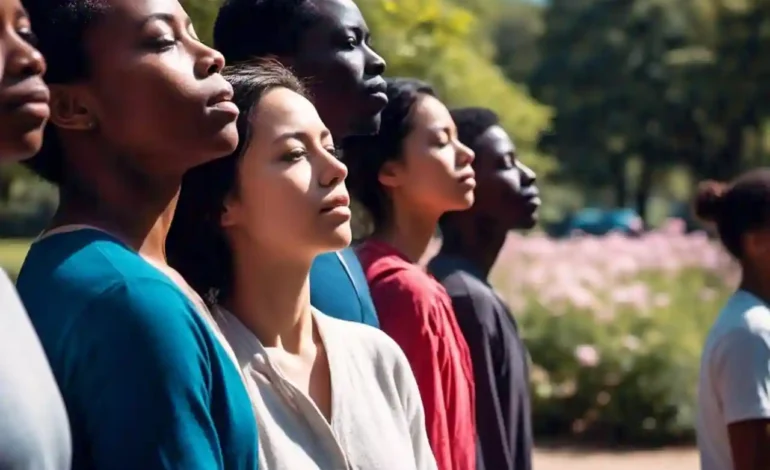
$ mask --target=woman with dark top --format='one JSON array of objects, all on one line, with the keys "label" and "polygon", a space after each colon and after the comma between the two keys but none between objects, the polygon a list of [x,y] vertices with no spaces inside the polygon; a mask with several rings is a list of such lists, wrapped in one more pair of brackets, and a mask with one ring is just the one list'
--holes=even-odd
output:
[{"label": "woman with dark top", "polygon": [[770,468],[770,344],[770,169],[762,168],[748,172],[729,184],[710,181],[700,184],[695,201],[695,212],[699,218],[714,225],[725,248],[739,263],[742,273],[741,283],[717,317],[706,339],[702,354],[698,395],[697,435],[702,470],[749,470]]},{"label": "woman with dark top", "polygon": [[[321,118],[338,143],[348,135],[377,133],[380,121],[379,115],[386,103],[382,76],[386,62],[371,48],[369,29],[356,4],[350,0],[226,0],[219,12],[214,29],[214,46],[224,54],[229,65],[256,58],[275,57],[302,79],[306,79],[310,94]],[[377,316],[361,266],[352,250],[347,248],[339,251],[320,254],[315,260],[311,270],[311,304],[332,317],[378,326]]]},{"label": "woman with dark top", "polygon": [[49,67],[45,77],[51,88],[51,119],[42,149],[30,162],[30,167],[59,187],[60,205],[49,228],[33,243],[18,280],[19,291],[49,359],[70,418],[73,441],[73,468],[121,470],[192,469],[257,469],[257,436],[251,403],[233,355],[203,303],[165,260],[165,239],[173,214],[183,174],[190,168],[231,153],[237,145],[237,108],[230,100],[233,90],[220,74],[224,61],[221,54],[199,42],[189,19],[177,0],[26,0],[25,4]]},{"label": "woman with dark top", "polygon": [[532,228],[535,224],[540,201],[534,172],[519,160],[516,148],[493,111],[483,108],[464,108],[451,111],[458,130],[459,139],[475,152],[474,168],[477,182],[474,205],[468,210],[445,214],[440,221],[442,244],[440,252],[429,264],[429,269],[449,292],[459,325],[468,344],[473,364],[476,389],[476,413],[482,460],[486,469],[515,470],[530,470],[532,466],[532,434],[527,351],[520,337],[514,317],[488,281],[490,271],[511,230]]},{"label": "woman with dark top", "polygon": [[403,348],[416,376],[426,413],[426,422],[431,445],[441,470],[472,470],[476,468],[476,438],[473,375],[468,349],[457,324],[450,299],[442,286],[417,265],[435,232],[439,218],[448,211],[466,209],[473,204],[474,174],[471,164],[474,154],[458,140],[456,128],[448,111],[428,85],[412,79],[394,79],[388,81],[387,91],[389,102],[383,112],[380,132],[376,135],[351,137],[343,143],[344,160],[349,166],[351,192],[369,212],[374,222],[374,234],[357,248],[378,312],[382,329]]},{"label": "woman with dark top", "polygon": [[[0,470],[69,470],[71,466],[71,440],[65,407],[40,343],[10,279],[0,268]],[[46,66],[43,57],[33,46],[35,39],[27,14],[19,0],[0,0],[0,161],[7,163],[30,157],[40,149],[44,126],[49,116],[49,92],[42,78]]]},{"label": "woman with dark top", "polygon": [[186,175],[168,243],[169,260],[210,304],[224,334],[232,345],[250,387],[260,433],[260,470],[330,470],[334,469],[401,470],[436,470],[436,464],[427,439],[423,410],[414,376],[402,351],[384,332],[367,326],[330,317],[310,306],[308,276],[313,259],[320,253],[347,247],[351,238],[349,198],[344,182],[348,169],[338,160],[332,137],[296,78],[276,61],[226,68],[225,75],[235,88],[235,100],[242,112],[238,124],[241,142],[233,155],[196,167]]}]

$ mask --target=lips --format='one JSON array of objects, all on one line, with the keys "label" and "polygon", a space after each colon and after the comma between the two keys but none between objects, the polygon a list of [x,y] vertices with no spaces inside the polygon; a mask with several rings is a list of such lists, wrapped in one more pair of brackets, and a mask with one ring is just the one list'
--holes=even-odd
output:
[{"label": "lips", "polygon": [[348,195],[340,195],[331,198],[324,202],[321,208],[320,212],[325,213],[333,211],[339,208],[348,208],[350,204],[350,199]]},{"label": "lips", "polygon": [[378,105],[382,107],[386,106],[388,102],[387,91],[387,85],[385,81],[382,77],[376,77],[368,82],[365,86],[366,93],[370,99]]},{"label": "lips", "polygon": [[50,95],[48,88],[41,84],[39,85],[23,86],[9,87],[0,94],[0,106],[7,110],[14,110],[20,108],[31,106],[48,106]]},{"label": "lips", "polygon": [[239,110],[236,104],[231,101],[233,97],[233,88],[228,84],[228,86],[223,88],[209,99],[206,104],[208,109],[225,117],[228,121],[238,116]]}]

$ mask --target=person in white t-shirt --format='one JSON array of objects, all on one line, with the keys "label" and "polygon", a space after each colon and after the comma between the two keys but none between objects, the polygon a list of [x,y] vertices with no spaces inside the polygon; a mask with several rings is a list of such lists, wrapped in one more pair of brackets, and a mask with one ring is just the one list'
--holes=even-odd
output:
[{"label": "person in white t-shirt", "polygon": [[742,281],[739,288],[721,311],[706,340],[702,355],[698,397],[697,435],[702,470],[749,470],[770,469],[770,169],[764,168],[746,173],[730,184],[709,181],[701,184],[695,203],[697,217],[714,224],[724,246],[739,262],[742,270]]},{"label": "person in white t-shirt", "polygon": [[[69,470],[71,466],[71,438],[68,419],[63,401],[42,346],[9,276],[0,267],[0,470]],[[48,88],[42,79],[47,65],[42,55],[33,45],[36,40],[28,14],[19,0],[0,0],[0,162],[7,163],[27,159],[40,150],[44,128],[50,113]]]}]

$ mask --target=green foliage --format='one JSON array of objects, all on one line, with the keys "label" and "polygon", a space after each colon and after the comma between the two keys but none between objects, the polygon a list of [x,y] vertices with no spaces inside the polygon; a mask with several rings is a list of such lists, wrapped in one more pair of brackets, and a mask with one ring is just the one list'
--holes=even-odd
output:
[{"label": "green foliage", "polygon": [[491,42],[478,34],[484,27],[472,13],[445,0],[359,0],[359,4],[372,31],[375,48],[383,55],[388,63],[387,74],[391,76],[411,76],[423,79],[435,86],[444,101],[450,106],[472,105],[489,107],[500,114],[504,127],[513,135],[522,151],[523,158],[542,174],[552,169],[551,161],[535,151],[537,138],[548,123],[549,110],[531,98],[525,89],[508,81],[504,74],[493,62],[494,48]]}]

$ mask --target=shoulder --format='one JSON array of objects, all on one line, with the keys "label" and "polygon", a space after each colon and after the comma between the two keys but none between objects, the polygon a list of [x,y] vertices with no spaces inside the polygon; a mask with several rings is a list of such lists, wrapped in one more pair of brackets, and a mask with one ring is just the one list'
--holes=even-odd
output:
[{"label": "shoulder", "polygon": [[770,336],[770,309],[759,299],[745,291],[737,291],[728,301],[720,313],[710,331],[706,344],[706,349],[716,350],[718,346],[732,343],[753,337],[765,337]]},{"label": "shoulder", "polygon": [[337,319],[316,311],[315,315],[323,329],[322,333],[325,338],[338,344],[344,344],[346,349],[346,356],[357,362],[368,364],[374,364],[375,369],[384,373],[378,375],[377,379],[390,381],[394,378],[399,377],[406,373],[411,373],[411,367],[402,349],[388,334],[377,328],[364,324]]},{"label": "shoulder", "polygon": [[88,298],[95,297],[121,283],[144,279],[171,282],[136,253],[109,235],[95,230],[78,230],[78,231],[53,235],[33,243],[23,265],[18,281],[19,292],[44,290],[55,296],[59,294],[77,298]]}]

